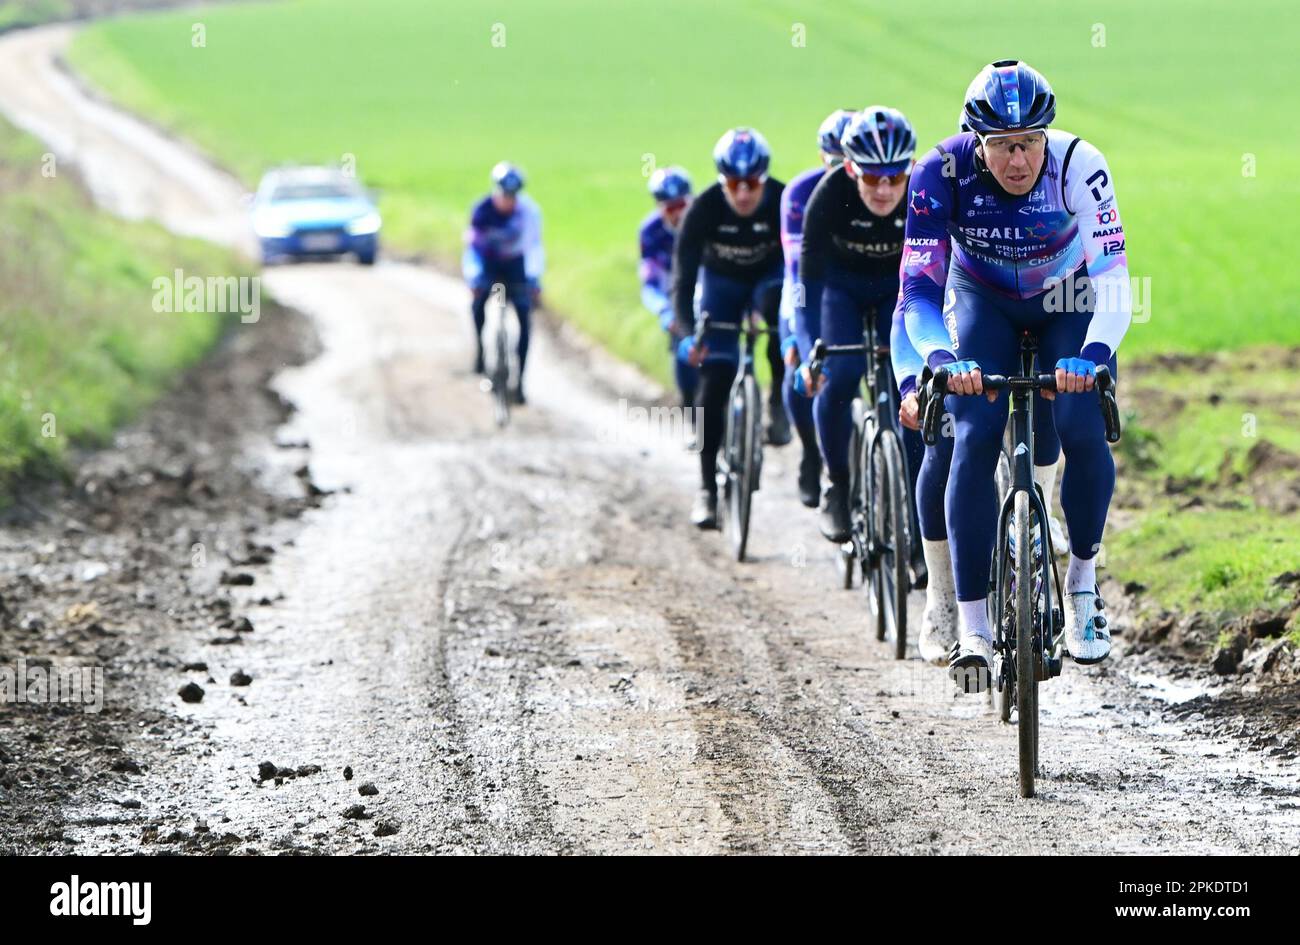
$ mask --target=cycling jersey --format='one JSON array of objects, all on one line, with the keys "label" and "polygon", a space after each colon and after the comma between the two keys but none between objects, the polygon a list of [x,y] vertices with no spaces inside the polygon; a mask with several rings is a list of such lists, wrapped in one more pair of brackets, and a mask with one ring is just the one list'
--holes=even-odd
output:
[{"label": "cycling jersey", "polygon": [[776,179],[767,178],[759,205],[749,217],[739,216],[728,203],[721,183],[715,183],[701,193],[687,210],[678,236],[673,265],[673,306],[676,319],[683,333],[690,334],[694,328],[694,295],[701,265],[713,273],[732,280],[754,284],[769,277],[774,268],[779,274],[781,263],[780,225],[780,205],[784,184]]},{"label": "cycling jersey", "polygon": [[861,198],[856,182],[842,166],[827,173],[814,190],[807,208],[801,266],[804,279],[815,282],[824,279],[828,270],[874,279],[896,280],[907,218],[907,208],[904,201],[888,216],[882,217],[873,214]]},{"label": "cycling jersey", "polygon": [[673,314],[670,294],[672,286],[672,267],[675,233],[669,228],[660,211],[655,210],[643,220],[639,230],[641,297],[644,306],[655,314],[664,330],[671,330]]},{"label": "cycling jersey", "polygon": [[[795,342],[795,302],[799,280],[799,267],[805,211],[809,197],[826,172],[825,166],[817,166],[799,174],[786,185],[781,198],[781,241],[785,266],[780,312],[780,322],[782,350]],[[817,452],[816,433],[811,400],[795,391],[793,382],[798,373],[789,370],[784,378],[782,396],[787,415],[797,432],[806,456]]]},{"label": "cycling jersey", "polygon": [[1069,279],[1085,265],[1094,289],[1093,312],[1081,355],[1097,363],[1106,363],[1123,338],[1131,319],[1131,300],[1123,231],[1109,168],[1097,148],[1065,132],[1050,130],[1042,170],[1029,194],[1012,196],[1001,188],[976,154],[977,138],[972,132],[951,136],[917,162],[908,187],[905,255],[902,266],[902,300],[909,338],[932,368],[958,357],[951,298],[944,297],[949,264],[963,271],[978,285],[1017,301],[1032,298]]},{"label": "cycling jersey", "polygon": [[472,287],[483,288],[482,283],[496,272],[509,270],[508,263],[522,259],[525,278],[532,283],[539,281],[544,271],[544,255],[541,239],[542,222],[540,209],[532,199],[524,194],[518,194],[513,211],[506,215],[499,211],[489,195],[483,198],[472,208],[469,225],[464,235],[465,245],[462,261],[463,277]]}]

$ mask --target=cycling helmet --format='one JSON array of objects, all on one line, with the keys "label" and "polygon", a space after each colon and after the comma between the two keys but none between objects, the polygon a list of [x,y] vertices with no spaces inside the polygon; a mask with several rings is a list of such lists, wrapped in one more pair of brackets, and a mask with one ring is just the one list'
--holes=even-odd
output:
[{"label": "cycling helmet", "polygon": [[692,191],[692,185],[690,179],[685,170],[680,167],[673,166],[656,170],[652,175],[649,181],[649,191],[655,200],[661,202],[673,200],[688,196]]},{"label": "cycling helmet", "polygon": [[897,109],[881,106],[870,106],[851,118],[842,136],[842,145],[846,159],[861,173],[893,174],[907,169],[916,149],[916,136],[908,119]]},{"label": "cycling helmet", "polygon": [[967,122],[964,109],[959,114],[958,129],[958,133],[964,133],[969,132],[972,130],[970,126]]},{"label": "cycling helmet", "polygon": [[492,168],[491,176],[494,186],[508,194],[515,194],[524,188],[525,182],[524,176],[520,170],[508,162],[501,161]]},{"label": "cycling helmet", "polygon": [[845,109],[839,109],[829,115],[820,126],[818,133],[818,141],[819,149],[824,153],[839,156],[843,155],[841,140],[845,127],[853,117],[853,111]]},{"label": "cycling helmet", "polygon": [[761,176],[767,173],[771,156],[769,147],[762,135],[750,128],[738,127],[727,132],[719,140],[713,150],[714,163],[719,173],[727,177],[742,178]]},{"label": "cycling helmet", "polygon": [[1000,60],[985,67],[971,82],[966,92],[963,117],[970,130],[982,134],[1039,129],[1049,126],[1055,116],[1055,97],[1046,79],[1028,64],[1015,60]]}]

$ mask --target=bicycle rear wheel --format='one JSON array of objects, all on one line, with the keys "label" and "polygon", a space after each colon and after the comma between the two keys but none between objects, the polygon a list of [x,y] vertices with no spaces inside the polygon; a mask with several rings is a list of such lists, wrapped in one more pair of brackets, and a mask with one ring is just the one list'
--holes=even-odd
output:
[{"label": "bicycle rear wheel", "polygon": [[1021,491],[1016,494],[1014,503],[1016,555],[1015,570],[1015,624],[1016,640],[1015,665],[1019,755],[1019,788],[1022,797],[1032,797],[1034,793],[1037,759],[1038,719],[1038,677],[1034,647],[1033,568],[1031,506],[1029,493]]},{"label": "bicycle rear wheel", "polygon": [[876,495],[879,528],[877,534],[880,549],[879,574],[880,611],[885,617],[886,635],[894,641],[894,659],[906,659],[907,631],[907,602],[910,585],[908,566],[910,554],[909,515],[907,507],[907,476],[898,435],[891,428],[882,431],[876,452],[878,473],[880,478]]}]

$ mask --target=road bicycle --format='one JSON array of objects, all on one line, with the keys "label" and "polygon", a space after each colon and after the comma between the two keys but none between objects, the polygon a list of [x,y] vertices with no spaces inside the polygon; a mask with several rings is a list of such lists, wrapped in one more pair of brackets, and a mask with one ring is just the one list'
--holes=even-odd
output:
[{"label": "road bicycle", "polygon": [[[1035,374],[1036,341],[1029,332],[1020,337],[1020,374],[1013,376],[984,374],[984,391],[1010,391],[1011,404],[1010,484],[1002,499],[991,565],[990,614],[994,635],[993,679],[965,680],[965,691],[979,690],[991,682],[997,690],[1001,717],[1008,722],[1013,708],[1017,714],[1019,758],[1019,790],[1022,797],[1033,797],[1039,765],[1039,722],[1038,683],[1058,677],[1062,668],[1064,624],[1061,587],[1052,543],[1045,498],[1033,478],[1033,418],[1035,395],[1038,391],[1056,392],[1055,374]],[[926,381],[923,396],[923,436],[928,445],[936,444],[950,375],[942,368]],[[1118,442],[1122,433],[1113,380],[1107,365],[1097,367],[1095,386],[1109,444]]]},{"label": "road bicycle", "polygon": [[697,348],[703,347],[706,332],[732,332],[741,335],[740,365],[729,392],[724,440],[718,467],[718,481],[723,528],[729,539],[735,561],[745,561],[749,532],[753,493],[759,490],[763,458],[762,404],[754,366],[754,347],[758,338],[769,333],[768,329],[751,315],[743,323],[713,322],[706,311],[697,321],[694,338]]},{"label": "road bicycle", "polygon": [[865,358],[865,395],[853,401],[853,430],[850,443],[850,539],[841,545],[840,558],[844,587],[850,590],[859,571],[878,640],[892,640],[896,659],[905,659],[908,635],[908,595],[913,583],[908,573],[915,533],[913,512],[915,504],[902,443],[897,427],[898,406],[887,346],[874,345],[867,327],[861,344],[829,345],[818,339],[810,353],[809,366],[814,388],[827,357],[856,355]]}]

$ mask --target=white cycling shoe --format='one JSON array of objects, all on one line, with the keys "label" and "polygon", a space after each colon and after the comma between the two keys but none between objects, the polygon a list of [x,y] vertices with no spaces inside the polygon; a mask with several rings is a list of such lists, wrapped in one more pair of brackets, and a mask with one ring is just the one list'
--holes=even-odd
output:
[{"label": "white cycling shoe", "polygon": [[1065,648],[1076,663],[1087,665],[1099,663],[1107,657],[1111,650],[1111,639],[1107,619],[1101,612],[1104,608],[1104,603],[1096,591],[1066,593],[1064,604],[1065,633],[1064,640]]},{"label": "white cycling shoe", "polygon": [[953,644],[949,654],[949,675],[956,684],[959,690],[967,694],[983,692],[989,688],[993,663],[993,647],[991,639],[979,635],[963,633],[958,641]]}]

